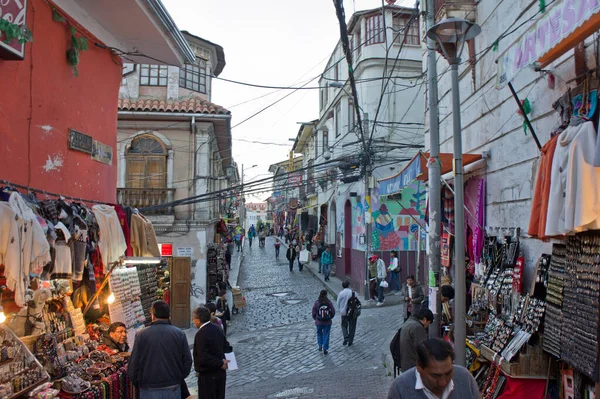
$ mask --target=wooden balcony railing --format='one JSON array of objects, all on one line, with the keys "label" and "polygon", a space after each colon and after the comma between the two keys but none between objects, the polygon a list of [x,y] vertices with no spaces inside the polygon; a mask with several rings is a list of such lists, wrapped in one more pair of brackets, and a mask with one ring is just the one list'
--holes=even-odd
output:
[{"label": "wooden balcony railing", "polygon": [[[125,205],[136,208],[142,208],[165,204],[173,201],[175,189],[147,189],[125,188],[117,188],[117,200],[119,204]],[[150,212],[145,212],[149,214],[168,214],[172,213],[172,207],[166,207]]]}]

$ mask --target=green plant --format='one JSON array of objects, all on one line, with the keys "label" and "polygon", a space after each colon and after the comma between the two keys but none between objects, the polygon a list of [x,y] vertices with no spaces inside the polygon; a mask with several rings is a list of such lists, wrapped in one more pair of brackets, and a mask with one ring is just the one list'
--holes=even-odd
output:
[{"label": "green plant", "polygon": [[76,28],[69,24],[64,17],[55,10],[53,12],[53,17],[54,21],[64,23],[68,25],[71,36],[70,45],[66,53],[67,61],[69,65],[73,67],[74,72],[75,76],[78,76],[78,70],[77,66],[80,60],[80,51],[88,50],[88,42],[86,38],[80,35],[78,37]]},{"label": "green plant", "polygon": [[8,44],[14,40],[18,40],[18,42],[22,44],[33,41],[32,33],[26,25],[24,24],[21,26],[12,23],[6,20],[0,18],[0,34],[3,34],[4,38],[4,43]]}]

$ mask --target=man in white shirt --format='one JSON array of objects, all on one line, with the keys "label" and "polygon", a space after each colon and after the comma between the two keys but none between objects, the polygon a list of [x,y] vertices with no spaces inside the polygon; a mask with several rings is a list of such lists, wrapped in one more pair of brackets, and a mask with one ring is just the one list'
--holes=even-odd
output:
[{"label": "man in white shirt", "polygon": [[454,352],[450,343],[438,338],[423,341],[417,348],[417,366],[406,371],[393,381],[388,394],[388,399],[482,399],[476,381],[467,369],[461,366],[453,365]]},{"label": "man in white shirt", "polygon": [[342,285],[343,289],[338,295],[337,301],[337,305],[338,311],[341,315],[341,325],[344,339],[343,341],[343,345],[351,346],[353,342],[356,327],[357,319],[356,317],[351,317],[347,315],[347,307],[348,301],[351,297],[353,292],[349,287],[349,281],[343,281]]}]

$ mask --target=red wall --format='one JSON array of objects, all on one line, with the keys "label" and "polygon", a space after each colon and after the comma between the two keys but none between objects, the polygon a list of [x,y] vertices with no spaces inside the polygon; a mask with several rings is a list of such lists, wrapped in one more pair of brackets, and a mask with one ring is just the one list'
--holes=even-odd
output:
[{"label": "red wall", "polygon": [[[75,76],[72,68],[67,64],[66,53],[71,36],[65,24],[53,21],[52,8],[42,0],[28,0],[27,24],[33,33],[33,42],[26,45],[25,61],[5,61],[0,58],[0,85],[2,92],[0,100],[0,179],[60,194],[115,203],[117,174],[116,132],[118,91],[120,86],[122,66],[108,51],[95,47],[90,41],[89,50],[80,52],[79,77]],[[113,165],[108,165],[92,160],[89,154],[67,149],[68,128],[82,132],[113,148]]]}]

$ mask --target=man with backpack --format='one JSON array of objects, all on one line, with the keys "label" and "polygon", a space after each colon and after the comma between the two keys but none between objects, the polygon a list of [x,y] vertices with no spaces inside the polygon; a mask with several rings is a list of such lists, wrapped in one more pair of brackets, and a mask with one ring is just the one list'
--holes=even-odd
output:
[{"label": "man with backpack", "polygon": [[417,364],[417,348],[421,342],[425,341],[428,337],[427,328],[433,321],[434,317],[432,311],[427,308],[421,308],[418,312],[412,315],[402,326],[395,335],[390,344],[390,349],[394,362],[394,373],[396,376],[396,369],[400,369],[404,372],[413,367]]},{"label": "man with backpack", "polygon": [[349,288],[349,282],[345,280],[342,284],[343,290],[338,295],[337,303],[338,307],[338,310],[342,316],[341,325],[344,339],[343,344],[344,345],[352,346],[358,317],[360,315],[361,309],[361,304],[354,291]]}]

